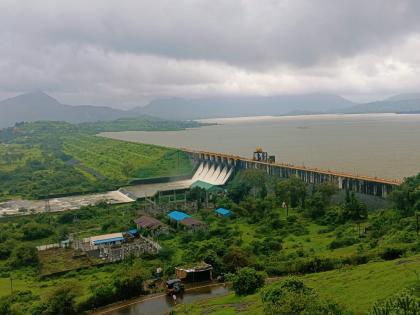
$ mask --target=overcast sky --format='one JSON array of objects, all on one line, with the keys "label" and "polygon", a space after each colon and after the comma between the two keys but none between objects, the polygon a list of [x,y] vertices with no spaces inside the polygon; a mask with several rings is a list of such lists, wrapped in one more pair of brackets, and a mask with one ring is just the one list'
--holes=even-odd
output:
[{"label": "overcast sky", "polygon": [[198,97],[212,95],[267,95],[321,92],[336,93],[357,100],[369,100],[406,92],[420,92],[420,1],[388,0],[292,0],[288,1],[260,0],[136,0],[130,1],[82,0],[60,1],[26,0],[0,0],[0,98],[38,89],[44,90],[64,103],[77,104],[109,105],[124,107],[145,103],[154,98],[178,96],[185,97]]}]

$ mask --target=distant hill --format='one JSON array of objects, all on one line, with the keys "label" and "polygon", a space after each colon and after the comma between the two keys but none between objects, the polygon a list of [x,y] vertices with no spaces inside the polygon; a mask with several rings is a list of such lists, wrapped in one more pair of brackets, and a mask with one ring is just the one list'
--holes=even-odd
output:
[{"label": "distant hill", "polygon": [[351,107],[344,110],[343,113],[416,113],[420,112],[420,94],[418,98],[407,99],[401,98],[405,96],[400,95],[388,99],[383,101],[379,101],[363,104],[356,105]]},{"label": "distant hill", "polygon": [[411,100],[419,100],[420,98],[420,93],[408,93],[406,94],[399,94],[388,98],[384,101],[394,101]]},{"label": "distant hill", "polygon": [[17,96],[0,102],[0,128],[12,126],[17,122],[25,121],[30,122],[42,120],[63,121],[73,123],[104,121],[110,121],[122,118],[146,117],[150,120],[155,118],[171,120],[189,120],[222,117],[229,117],[275,115],[293,115],[335,113],[382,113],[386,112],[407,113],[420,113],[420,94],[402,94],[394,96],[385,100],[363,104],[356,104],[340,96],[331,94],[318,94],[267,96],[221,97],[193,99],[177,98],[159,99],[151,101],[147,106],[134,108],[130,110],[123,110],[102,106],[81,105],[77,106],[65,105],[45,93],[38,91]]},{"label": "distant hill", "polygon": [[133,117],[134,113],[102,106],[92,106],[86,105],[77,106],[65,105],[43,92],[38,91],[36,92],[28,93],[4,100],[0,102],[0,128],[12,126],[15,122],[28,121],[50,120],[57,121],[64,121],[73,123],[116,120],[115,119],[126,117]]},{"label": "distant hill", "polygon": [[325,94],[309,94],[307,95],[288,95],[261,97],[262,96],[239,97],[227,97],[211,98],[191,99],[175,98],[154,100],[149,105],[131,110],[140,114],[145,114],[166,119],[177,119],[181,120],[223,117],[253,116],[268,115],[306,114],[337,112],[355,104],[337,95]]}]

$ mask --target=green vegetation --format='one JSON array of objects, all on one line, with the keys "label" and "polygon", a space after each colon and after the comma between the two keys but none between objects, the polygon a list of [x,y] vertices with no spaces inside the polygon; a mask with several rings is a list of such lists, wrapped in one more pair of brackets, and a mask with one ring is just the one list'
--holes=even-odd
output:
[{"label": "green vegetation", "polygon": [[266,275],[263,273],[255,271],[255,269],[247,267],[245,267],[238,270],[237,273],[232,275],[230,280],[231,280],[233,289],[237,295],[247,295],[255,293],[259,288],[263,287],[265,281]]},{"label": "green vegetation", "polygon": [[[214,276],[223,276],[230,281],[234,292],[225,297],[176,308],[174,314],[359,314],[369,312],[376,314],[400,314],[402,300],[415,310],[420,288],[420,246],[418,220],[419,207],[420,175],[409,179],[394,192],[388,202],[381,201],[374,206],[352,192],[338,192],[329,184],[310,186],[295,178],[280,180],[257,170],[239,172],[227,188],[227,193],[214,191],[210,197],[211,207],[205,207],[206,197],[202,188],[193,189],[186,198],[197,203],[199,210],[184,209],[206,224],[206,229],[192,232],[171,225],[165,212],[154,213],[158,219],[171,226],[168,234],[159,236],[158,241],[163,248],[159,254],[127,259],[119,263],[105,264],[72,249],[52,249],[39,253],[34,246],[55,243],[72,235],[79,238],[106,233],[126,231],[134,227],[133,220],[149,205],[143,200],[131,204],[109,205],[103,203],[73,211],[4,218],[0,221],[0,311],[6,314],[80,314],[92,308],[158,290],[159,286],[150,282],[157,267],[163,267],[163,279],[173,278],[175,266],[196,264],[203,261],[214,266]],[[72,125],[64,123],[42,122],[20,125],[0,132],[0,198],[26,197],[39,198],[47,195],[97,191],[125,184],[137,177],[170,176],[189,172],[190,166],[185,156],[174,150],[153,146],[116,141],[95,136],[96,132],[110,128],[110,123]],[[216,217],[212,206],[233,210],[230,218]],[[132,120],[120,120],[114,129],[133,124]],[[141,128],[156,128],[152,120],[148,126],[140,124]],[[269,283],[263,287],[267,274]],[[172,121],[166,128],[173,128]]]},{"label": "green vegetation", "polygon": [[[420,256],[416,255],[409,258],[404,258],[392,261],[386,261],[370,262],[366,264],[353,267],[348,267],[336,270],[299,276],[298,278],[303,284],[317,295],[317,300],[327,304],[337,305],[341,309],[345,309],[350,314],[364,314],[372,309],[375,303],[381,305],[383,301],[408,288],[418,288],[419,282],[415,272],[419,270]],[[187,307],[187,312],[181,305],[174,314],[185,314],[189,315],[204,314],[214,315],[219,314],[221,310],[234,314],[249,315],[264,315],[265,304],[270,300],[269,295],[277,292],[283,285],[285,280],[276,280],[262,290],[253,295],[243,296],[238,296],[232,293],[224,297],[216,298],[196,303]],[[280,302],[271,296],[271,302],[276,305]],[[420,292],[416,291],[411,291],[414,296]]]},{"label": "green vegetation", "polygon": [[34,199],[57,195],[66,195],[109,190],[128,183],[135,178],[141,178],[171,176],[191,173],[191,165],[185,154],[176,150],[150,145],[131,143],[103,138],[96,136],[97,132],[108,130],[116,131],[123,130],[173,130],[198,126],[196,122],[180,122],[156,120],[134,119],[123,119],[113,122],[88,123],[76,125],[60,122],[47,122],[21,123],[12,128],[0,130],[0,201],[17,198],[27,198]]}]

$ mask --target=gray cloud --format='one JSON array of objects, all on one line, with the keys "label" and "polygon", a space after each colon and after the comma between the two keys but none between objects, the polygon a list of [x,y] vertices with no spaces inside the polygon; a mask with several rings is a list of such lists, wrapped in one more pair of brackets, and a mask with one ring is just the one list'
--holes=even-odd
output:
[{"label": "gray cloud", "polygon": [[166,0],[136,1],[74,0],[70,2],[3,0],[0,4],[0,96],[36,89],[43,89],[67,102],[120,105],[137,104],[160,96],[195,96],[219,94],[269,94],[323,91],[348,95],[365,94],[379,95],[412,90],[418,88],[420,63],[416,52],[420,47],[420,1],[362,0],[347,1],[297,0],[228,1],[224,0]]}]

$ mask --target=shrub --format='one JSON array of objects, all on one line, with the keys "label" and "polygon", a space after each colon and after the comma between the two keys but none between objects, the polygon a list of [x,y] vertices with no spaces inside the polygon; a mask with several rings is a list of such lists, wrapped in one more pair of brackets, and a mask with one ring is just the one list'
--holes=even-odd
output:
[{"label": "shrub", "polygon": [[309,288],[299,279],[291,277],[274,286],[267,288],[261,292],[261,297],[263,304],[264,314],[269,315],[309,314],[338,314],[342,314],[343,310],[339,305],[333,302],[323,302],[313,290]]},{"label": "shrub", "polygon": [[10,265],[17,268],[29,266],[33,267],[38,266],[39,262],[39,260],[38,253],[36,248],[29,245],[19,245],[14,249],[9,260]]},{"label": "shrub", "polygon": [[328,246],[329,249],[335,249],[350,246],[358,242],[358,241],[356,238],[352,237],[344,237],[342,238],[337,238],[331,242]]},{"label": "shrub", "polygon": [[232,285],[233,289],[237,295],[247,295],[255,293],[257,290],[263,286],[265,282],[266,274],[261,272],[257,272],[254,268],[246,267],[239,270],[238,273],[232,276]]},{"label": "shrub", "polygon": [[413,315],[420,314],[420,302],[410,291],[404,291],[386,300],[376,302],[373,307],[370,313],[372,315]]},{"label": "shrub", "polygon": [[40,305],[37,310],[33,313],[41,315],[75,315],[79,314],[78,309],[76,303],[76,297],[80,295],[80,287],[72,283],[68,283],[62,285],[53,291],[48,298],[46,302]]},{"label": "shrub", "polygon": [[396,247],[389,247],[387,248],[386,248],[381,252],[380,257],[385,260],[392,260],[400,258],[404,255],[405,251],[405,249]]},{"label": "shrub", "polygon": [[50,236],[53,232],[51,228],[48,225],[44,224],[39,224],[35,222],[29,222],[22,227],[23,237],[23,239],[27,240],[31,240],[40,239]]}]

